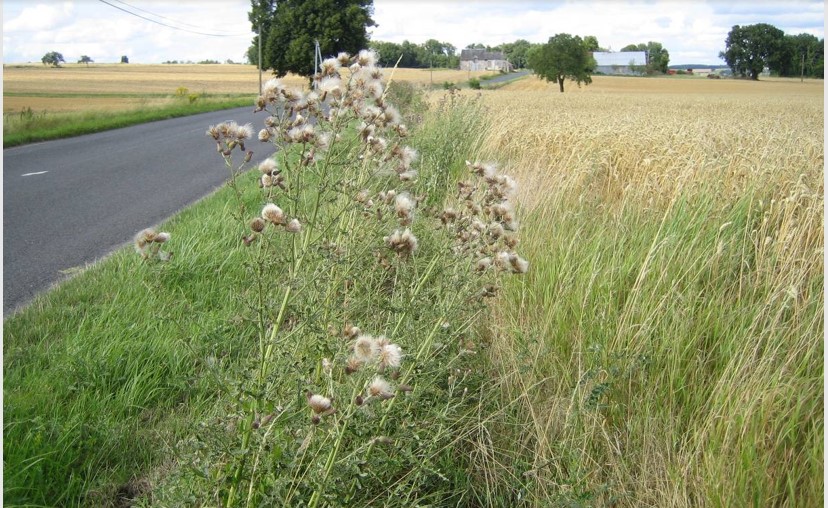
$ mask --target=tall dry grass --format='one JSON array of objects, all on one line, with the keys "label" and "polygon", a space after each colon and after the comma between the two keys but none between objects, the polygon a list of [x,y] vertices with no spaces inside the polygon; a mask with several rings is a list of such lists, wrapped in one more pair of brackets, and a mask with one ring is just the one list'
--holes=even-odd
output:
[{"label": "tall dry grass", "polygon": [[533,90],[523,83],[483,94],[490,111],[485,153],[518,178],[524,218],[522,250],[533,263],[528,278],[508,284],[494,310],[494,323],[489,353],[500,390],[500,418],[480,420],[488,439],[478,442],[484,478],[520,481],[531,505],[545,506],[550,502],[647,506],[814,506],[822,503],[823,482],[824,134],[822,88],[792,81],[771,83],[731,82],[718,91],[706,81],[606,79],[575,93],[560,94],[540,85]]}]

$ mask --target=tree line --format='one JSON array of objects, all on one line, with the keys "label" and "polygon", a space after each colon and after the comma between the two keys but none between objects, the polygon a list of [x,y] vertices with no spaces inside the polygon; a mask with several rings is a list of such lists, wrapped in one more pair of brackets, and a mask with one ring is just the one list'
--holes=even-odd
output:
[{"label": "tree line", "polygon": [[809,34],[788,35],[773,25],[761,23],[752,25],[734,25],[725,40],[725,49],[718,56],[725,61],[735,75],[756,80],[766,67],[771,73],[785,77],[805,77],[824,78],[824,40]]}]

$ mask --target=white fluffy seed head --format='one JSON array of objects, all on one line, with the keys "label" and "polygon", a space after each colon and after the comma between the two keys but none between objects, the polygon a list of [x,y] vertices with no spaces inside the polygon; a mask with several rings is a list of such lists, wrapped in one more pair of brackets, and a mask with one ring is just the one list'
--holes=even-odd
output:
[{"label": "white fluffy seed head", "polygon": [[379,363],[381,367],[385,367],[396,368],[400,366],[402,355],[402,351],[399,345],[393,344],[384,344],[379,353]]},{"label": "white fluffy seed head", "polygon": [[319,414],[329,410],[332,408],[331,400],[326,397],[317,394],[313,394],[308,397],[308,403],[314,413]]},{"label": "white fluffy seed head", "polygon": [[285,215],[281,208],[276,205],[272,203],[268,203],[268,204],[264,206],[261,215],[264,219],[274,224],[283,224],[285,219]]},{"label": "white fluffy seed head", "polygon": [[354,343],[354,357],[362,362],[369,362],[378,356],[380,350],[380,346],[372,336],[368,335],[360,335]]},{"label": "white fluffy seed head", "polygon": [[301,232],[302,228],[301,224],[299,220],[294,218],[289,221],[285,227],[286,231],[293,233],[297,233]]},{"label": "white fluffy seed head", "polygon": [[368,392],[370,396],[377,397],[384,399],[393,397],[393,390],[390,384],[380,376],[376,376],[372,381],[368,388]]}]

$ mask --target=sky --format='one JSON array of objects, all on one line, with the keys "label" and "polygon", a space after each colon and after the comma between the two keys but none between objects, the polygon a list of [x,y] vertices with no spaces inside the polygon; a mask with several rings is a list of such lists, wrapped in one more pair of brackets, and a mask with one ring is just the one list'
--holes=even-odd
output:
[{"label": "sky", "polygon": [[[459,49],[473,43],[492,45],[524,39],[534,43],[546,42],[550,36],[563,32],[581,36],[595,35],[602,47],[617,51],[626,45],[658,41],[670,52],[670,65],[693,64],[723,64],[718,55],[732,26],[767,22],[788,34],[808,33],[824,39],[824,2],[811,0],[743,1],[696,0],[678,1],[561,0],[535,1],[484,0],[473,2],[454,0],[429,1],[374,0],[374,20],[379,25],[368,30],[372,40],[421,43],[431,38],[450,43]],[[99,63],[116,62],[125,54],[131,63],[160,63],[165,61],[208,60],[243,62],[253,36],[247,16],[250,0],[3,0],[3,63],[38,62],[48,51],[58,51],[69,62],[75,62],[84,54]]]}]

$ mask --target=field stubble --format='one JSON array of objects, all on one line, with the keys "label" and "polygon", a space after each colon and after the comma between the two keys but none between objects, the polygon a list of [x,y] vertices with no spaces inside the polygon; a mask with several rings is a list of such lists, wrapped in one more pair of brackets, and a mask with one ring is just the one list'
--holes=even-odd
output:
[{"label": "field stubble", "polygon": [[[513,415],[521,437],[501,444],[532,463],[525,475],[536,499],[597,500],[630,506],[759,505],[811,506],[822,502],[823,355],[824,148],[822,86],[790,80],[763,82],[614,78],[596,77],[594,85],[560,94],[549,85],[531,78],[482,95],[490,118],[484,151],[518,179],[524,219],[522,248],[534,265],[527,279],[510,283],[496,307],[490,355],[499,377],[505,413]],[[488,463],[493,478],[502,459],[492,454]]]},{"label": "field stubble", "polygon": [[[166,64],[152,65],[130,64],[94,64],[89,66],[71,64],[58,68],[39,65],[6,65],[3,69],[4,113],[17,112],[24,108],[40,111],[59,112],[64,111],[117,110],[169,101],[179,87],[187,88],[190,93],[220,95],[249,95],[253,97],[258,93],[259,73],[255,66],[222,64]],[[449,69],[434,69],[433,74],[427,69],[401,69],[384,69],[385,79],[410,82],[423,86],[433,83],[440,84],[446,81],[458,82],[492,73],[482,71],[471,73]],[[290,74],[280,79],[288,86],[307,86],[307,78]],[[272,78],[271,72],[263,72],[262,81]],[[121,97],[107,97],[101,95],[114,94]],[[63,97],[70,93],[73,97]]]}]

